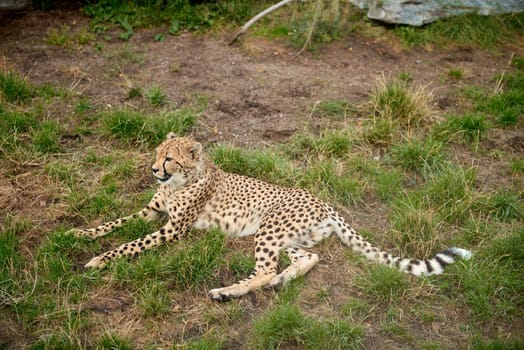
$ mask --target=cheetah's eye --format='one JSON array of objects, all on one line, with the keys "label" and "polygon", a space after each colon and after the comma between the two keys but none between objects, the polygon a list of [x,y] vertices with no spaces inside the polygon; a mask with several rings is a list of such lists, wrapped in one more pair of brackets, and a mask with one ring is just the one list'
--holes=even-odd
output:
[{"label": "cheetah's eye", "polygon": [[165,160],[166,161],[171,161],[174,159],[170,157],[166,157]]}]

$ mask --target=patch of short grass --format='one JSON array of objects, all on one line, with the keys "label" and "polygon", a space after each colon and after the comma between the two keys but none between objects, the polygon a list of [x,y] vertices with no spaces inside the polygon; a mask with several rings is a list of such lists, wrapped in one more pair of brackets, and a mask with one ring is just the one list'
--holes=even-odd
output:
[{"label": "patch of short grass", "polygon": [[298,180],[298,185],[305,188],[327,200],[332,199],[345,205],[354,205],[360,201],[363,193],[363,189],[360,183],[352,178],[351,174],[344,172],[344,169],[338,169],[337,164],[331,160],[325,160],[311,164],[307,167],[302,175]]},{"label": "patch of short grass", "polygon": [[493,47],[511,39],[523,29],[523,14],[496,15],[487,16],[472,14],[450,17],[446,19],[435,22],[420,28],[416,28],[407,26],[398,26],[392,31],[409,47],[430,45],[443,46],[447,44],[457,44],[481,47]]},{"label": "patch of short grass", "polygon": [[153,280],[145,284],[135,293],[136,301],[143,317],[150,317],[168,314],[171,310],[171,298],[168,292],[169,292],[167,282],[163,281]]},{"label": "patch of short grass", "polygon": [[366,269],[365,273],[358,277],[355,282],[357,287],[363,291],[365,295],[378,302],[387,304],[400,302],[409,289],[409,283],[404,273],[387,266],[375,264],[370,264]]},{"label": "patch of short grass", "polygon": [[442,234],[446,231],[439,213],[416,195],[405,195],[397,198],[393,204],[392,214],[390,216],[392,227],[392,236],[400,250],[402,256],[421,258],[427,258],[434,254],[436,249],[439,249],[446,237]]},{"label": "patch of short grass", "polygon": [[[169,280],[170,284],[169,288],[175,288],[183,290],[198,289],[205,287],[212,279],[218,267],[222,265],[222,261],[225,250],[226,237],[219,230],[211,230],[207,232],[185,234],[180,242],[168,244],[168,249],[163,250],[158,247],[141,255],[134,261],[130,263],[125,259],[119,259],[110,265],[115,282],[121,284],[131,284],[139,287],[158,279]],[[136,237],[145,236],[137,232]],[[159,292],[159,298],[163,298],[163,294]],[[127,237],[125,241],[129,241],[132,237]],[[159,303],[159,309],[163,305]]]},{"label": "patch of short grass", "polygon": [[456,223],[462,223],[469,217],[478,194],[475,190],[474,186],[476,181],[477,169],[473,167],[465,168],[455,165],[449,164],[429,174],[426,180],[426,184],[422,190],[422,194],[427,198],[427,203],[438,210],[442,218],[449,222]]},{"label": "patch of short grass", "polygon": [[101,120],[104,128],[107,133],[123,141],[151,147],[156,146],[161,143],[169,132],[173,132],[179,136],[183,135],[194,125],[196,118],[196,113],[190,110],[185,109],[181,109],[169,112],[163,112],[159,114],[147,116],[140,112],[124,108],[112,111],[102,113]]},{"label": "patch of short grass", "polygon": [[245,278],[254,270],[255,266],[255,259],[253,255],[235,254],[228,259],[228,268],[236,274],[237,278]]},{"label": "patch of short grass", "polygon": [[416,130],[433,121],[430,106],[431,94],[423,87],[410,87],[403,81],[399,80],[387,81],[385,77],[381,76],[377,80],[375,89],[371,97],[372,121],[365,132],[365,137],[369,142],[379,144],[389,144],[405,135],[410,135]]},{"label": "patch of short grass", "polygon": [[29,222],[12,216],[5,216],[5,220],[1,226],[0,237],[0,306],[15,305],[25,297],[26,290],[24,290],[26,286],[23,282],[24,275],[23,270],[25,267],[25,260],[20,251],[20,247],[21,237],[31,226]]},{"label": "patch of short grass", "polygon": [[332,118],[336,120],[344,120],[354,111],[354,107],[347,101],[343,100],[323,100],[314,105],[312,112],[312,116],[319,117],[327,117]]},{"label": "patch of short grass", "polygon": [[149,102],[152,107],[159,107],[167,104],[168,100],[167,96],[163,89],[157,86],[153,86],[155,87],[152,87],[146,91],[146,98],[147,96]]},{"label": "patch of short grass", "polygon": [[130,340],[117,334],[111,333],[106,333],[99,338],[96,342],[96,348],[103,350],[132,350],[135,348]]},{"label": "patch of short grass", "polygon": [[449,115],[443,124],[436,128],[437,132],[437,137],[447,141],[456,141],[471,144],[478,144],[483,138],[489,126],[485,116],[482,113],[468,112],[461,115]]},{"label": "patch of short grass", "polygon": [[522,283],[522,274],[521,268],[524,261],[524,231],[521,227],[509,233],[506,237],[495,239],[478,252],[473,260],[457,265],[457,277],[460,281],[460,287],[463,292],[472,315],[478,320],[488,320],[496,316],[501,317],[514,317],[518,312],[518,305],[524,304],[524,287]]},{"label": "patch of short grass", "polygon": [[307,317],[301,311],[297,305],[284,303],[277,306],[263,315],[255,321],[251,334],[251,346],[255,349],[277,349],[283,347],[298,347],[308,349],[347,349],[345,348],[357,349],[361,347],[362,332],[361,328],[339,320],[333,321],[317,321]]},{"label": "patch of short grass", "polygon": [[244,175],[265,180],[276,184],[285,185],[289,185],[293,184],[295,177],[294,170],[290,162],[277,152],[269,150],[244,150],[234,147],[221,145],[215,147],[210,150],[211,157],[214,163],[218,165],[221,169],[225,171]]},{"label": "patch of short grass", "polygon": [[32,87],[25,78],[20,77],[18,74],[12,71],[5,72],[0,72],[0,89],[1,95],[7,102],[12,103],[23,103],[27,101],[32,96],[34,92]]},{"label": "patch of short grass", "polygon": [[383,170],[373,177],[374,186],[374,190],[381,200],[385,201],[389,201],[396,197],[402,191],[404,178],[403,174],[397,171],[393,170]]},{"label": "patch of short grass", "polygon": [[481,205],[488,215],[498,220],[506,222],[516,219],[524,219],[524,208],[522,194],[506,189],[501,189],[486,198]]},{"label": "patch of short grass", "polygon": [[483,340],[479,337],[475,337],[472,342],[470,346],[471,350],[518,350],[524,348],[524,339],[520,337],[511,338],[507,339],[503,338],[499,338],[487,340]]},{"label": "patch of short grass", "polygon": [[314,156],[322,159],[327,157],[342,158],[346,156],[349,152],[354,143],[354,138],[348,129],[343,129],[341,130],[325,130],[319,137],[309,133],[297,133],[292,138],[283,148],[285,153],[294,158],[298,158]]},{"label": "patch of short grass", "polygon": [[61,150],[60,140],[62,133],[62,126],[56,121],[52,120],[48,120],[40,123],[37,128],[33,130],[32,137],[32,141],[34,149],[38,152],[43,153],[53,153],[57,152]]},{"label": "patch of short grass", "polygon": [[428,138],[423,140],[413,139],[395,144],[392,148],[390,154],[392,164],[399,166],[403,169],[421,174],[441,166],[444,161],[443,146],[441,142]]},{"label": "patch of short grass", "polygon": [[464,75],[464,71],[460,68],[450,68],[447,73],[447,75],[449,79],[457,81],[463,79]]},{"label": "patch of short grass", "polygon": [[58,28],[51,28],[48,30],[46,42],[50,45],[57,46],[63,48],[71,48],[73,44],[71,32],[71,27],[67,25],[63,25],[62,27]]}]

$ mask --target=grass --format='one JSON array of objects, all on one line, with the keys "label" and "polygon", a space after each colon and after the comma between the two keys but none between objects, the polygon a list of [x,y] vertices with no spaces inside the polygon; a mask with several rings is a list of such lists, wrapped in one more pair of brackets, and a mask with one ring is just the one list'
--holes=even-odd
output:
[{"label": "grass", "polygon": [[33,89],[24,78],[22,78],[16,73],[12,71],[6,72],[8,73],[0,72],[0,89],[1,95],[7,102],[12,103],[23,103],[27,101],[33,94]]},{"label": "grass", "polygon": [[[524,168],[519,143],[500,142],[501,134],[516,142],[522,127],[522,57],[517,57],[486,86],[470,86],[459,67],[443,68],[447,79],[459,80],[458,97],[465,100],[456,109],[435,114],[430,91],[417,85],[409,72],[400,73],[397,80],[380,78],[367,103],[359,105],[326,92],[321,101],[303,111],[304,129],[278,145],[256,144],[247,149],[214,142],[205,123],[197,120],[216,96],[192,92],[197,106],[176,109],[163,88],[151,89],[135,86],[126,92],[128,99],[108,107],[95,96],[83,97],[54,84],[32,82],[33,75],[12,70],[0,73],[0,322],[3,327],[0,348],[61,349],[95,348],[106,349],[158,348],[188,349],[257,348],[354,349],[370,347],[369,333],[374,335],[373,345],[390,343],[400,348],[440,349],[452,346],[475,349],[522,348],[522,337],[517,331],[522,312],[523,196],[520,179]],[[151,153],[169,130],[182,135],[194,130],[197,139],[205,139],[213,161],[224,170],[244,174],[281,185],[306,188],[334,206],[369,239],[394,253],[425,258],[453,244],[474,250],[474,259],[451,265],[443,275],[420,279],[356,258],[343,262],[348,251],[333,238],[315,247],[322,260],[307,276],[291,282],[280,291],[260,290],[226,304],[210,303],[206,294],[209,289],[228,285],[248,276],[255,265],[250,239],[229,240],[217,230],[188,232],[179,242],[162,245],[134,259],[118,259],[102,271],[86,271],[81,267],[95,255],[154,231],[160,226],[135,219],[99,240],[78,239],[65,232],[72,227],[88,227],[141,209],[152,196],[153,179],[147,177]],[[155,25],[164,44],[187,29],[222,32],[236,26],[266,4],[235,1],[192,6],[165,1],[147,12],[142,2],[106,1],[90,5],[92,28],[75,30],[61,27],[42,36],[49,44],[67,48],[72,55],[79,45],[89,45],[107,35],[113,42],[98,45],[106,67],[146,64],[145,56],[134,40],[139,28]],[[423,46],[447,43],[473,45],[462,38],[473,24],[467,17],[462,28],[433,33],[433,25],[418,29],[382,29],[347,11],[346,4],[331,2],[321,9],[312,32],[312,50],[348,32],[374,31],[380,37],[404,31]],[[301,47],[310,30],[316,2],[298,3],[267,18],[252,29],[252,35],[273,35]],[[519,15],[499,21],[502,38],[518,26]],[[289,258],[282,254],[280,268],[289,265]]]},{"label": "grass", "polygon": [[306,317],[296,305],[290,304],[280,304],[255,321],[253,328],[251,344],[253,349],[275,349],[288,346],[288,347],[297,346],[306,349],[342,349],[347,348],[358,349],[361,345],[362,332],[361,328],[339,320],[333,321],[319,321]]},{"label": "grass", "polygon": [[462,115],[449,115],[445,123],[441,128],[441,130],[438,136],[444,140],[448,141],[451,140],[455,140],[459,142],[478,144],[482,139],[488,128],[488,122],[483,114],[469,112]]},{"label": "grass", "polygon": [[394,29],[394,33],[409,47],[433,45],[434,46],[441,46],[453,44],[473,46],[485,48],[492,47],[502,43],[509,38],[522,31],[524,23],[522,14],[511,14],[496,16],[486,16],[471,14],[469,15],[457,16],[435,22],[421,28],[417,28],[406,26],[398,26]]},{"label": "grass", "polygon": [[431,94],[423,87],[418,87],[414,88],[410,87],[402,80],[394,80],[389,82],[382,76],[377,79],[376,86],[370,101],[372,117],[373,118],[365,135],[367,141],[377,144],[390,144],[396,140],[401,139],[402,135],[411,135],[415,130],[419,129],[432,122],[430,104]]},{"label": "grass", "polygon": [[370,265],[365,274],[356,278],[356,286],[365,293],[368,298],[381,303],[392,304],[401,302],[404,296],[407,292],[409,288],[409,284],[404,273],[395,270],[382,265]]},{"label": "grass", "polygon": [[160,87],[151,87],[146,93],[146,95],[151,106],[155,107],[159,107],[167,104],[168,100],[166,95]]},{"label": "grass", "polygon": [[196,113],[190,110],[184,109],[177,110],[170,112],[163,112],[154,116],[146,116],[139,112],[124,108],[124,109],[113,110],[107,111],[102,113],[101,120],[107,133],[125,142],[131,143],[135,143],[151,147],[157,145],[164,139],[168,132],[173,132],[179,135],[185,134],[193,125],[196,119]]}]

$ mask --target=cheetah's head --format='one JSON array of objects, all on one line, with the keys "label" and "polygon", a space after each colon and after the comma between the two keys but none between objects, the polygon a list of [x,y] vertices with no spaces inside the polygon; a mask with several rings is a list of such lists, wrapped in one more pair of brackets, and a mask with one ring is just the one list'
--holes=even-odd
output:
[{"label": "cheetah's head", "polygon": [[200,176],[204,165],[203,158],[202,148],[201,144],[187,137],[177,137],[174,133],[170,132],[167,136],[166,140],[159,145],[156,150],[156,158],[152,168],[152,172],[160,184],[170,184],[178,187],[194,181]]}]

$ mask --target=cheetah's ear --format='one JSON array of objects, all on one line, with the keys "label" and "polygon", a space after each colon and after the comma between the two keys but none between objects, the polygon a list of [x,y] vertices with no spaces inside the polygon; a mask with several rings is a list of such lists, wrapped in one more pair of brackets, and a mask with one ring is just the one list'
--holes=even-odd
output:
[{"label": "cheetah's ear", "polygon": [[202,149],[202,145],[199,143],[195,143],[192,148],[191,147],[190,153],[193,159],[195,160],[200,158],[200,156]]},{"label": "cheetah's ear", "polygon": [[172,132],[170,132],[168,133],[166,138],[169,139],[174,139],[178,136],[174,133]]}]

